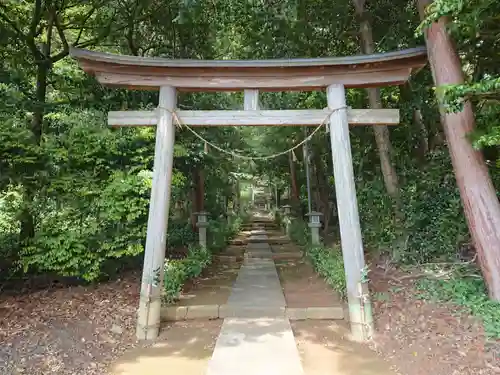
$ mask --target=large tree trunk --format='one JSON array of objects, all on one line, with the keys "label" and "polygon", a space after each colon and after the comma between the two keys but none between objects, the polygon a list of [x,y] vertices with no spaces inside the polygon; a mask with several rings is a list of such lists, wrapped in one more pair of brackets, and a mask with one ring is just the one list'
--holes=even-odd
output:
[{"label": "large tree trunk", "polygon": [[[474,150],[467,136],[475,127],[475,121],[471,103],[467,102],[461,112],[453,113],[448,113],[440,106],[441,118],[465,212],[470,232],[476,248],[480,265],[492,299],[500,301],[500,205],[493,185],[481,152]],[[465,83],[458,54],[449,34],[446,29],[447,19],[443,17],[439,21],[432,24],[425,33],[429,60],[436,86]],[[432,1],[428,0],[418,0],[420,16],[424,19],[425,7]]]},{"label": "large tree trunk", "polygon": [[[386,189],[391,198],[394,200],[397,218],[401,215],[401,209],[400,194],[397,173],[391,159],[392,149],[388,127],[376,124],[373,128],[381,165],[383,177]],[[353,0],[356,12],[360,22],[361,51],[365,54],[370,54],[374,53],[374,46],[372,29],[367,13],[364,8],[365,0]],[[381,109],[382,107],[380,90],[377,88],[370,88],[366,90],[368,94],[369,104],[370,108],[377,109]]]}]

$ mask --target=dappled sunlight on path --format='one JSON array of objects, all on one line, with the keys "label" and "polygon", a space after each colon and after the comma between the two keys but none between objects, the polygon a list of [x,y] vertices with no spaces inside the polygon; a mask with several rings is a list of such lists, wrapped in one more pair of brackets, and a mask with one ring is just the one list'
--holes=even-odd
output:
[{"label": "dappled sunlight on path", "polygon": [[[152,375],[168,373],[183,375],[369,375],[392,375],[388,365],[365,346],[351,342],[346,338],[349,330],[342,321],[320,320],[291,321],[283,314],[291,301],[293,306],[323,308],[321,307],[342,306],[339,299],[301,258],[301,252],[290,243],[285,253],[299,254],[299,259],[280,261],[279,273],[273,258],[276,252],[269,244],[273,240],[267,236],[280,237],[281,242],[287,240],[266,215],[260,214],[246,235],[244,259],[233,283],[230,294],[224,297],[226,313],[224,320],[192,320],[169,324],[162,333],[159,341],[146,348],[136,349],[126,355],[112,367],[112,375]],[[301,289],[296,295],[290,289]],[[205,284],[210,285],[210,280],[202,280]],[[300,298],[304,299],[304,304],[299,303]],[[307,296],[312,293],[312,300]]]},{"label": "dappled sunlight on path", "polygon": [[180,322],[169,325],[161,334],[157,342],[148,347],[131,350],[112,366],[110,370],[112,375],[162,375],[166,374],[185,375],[205,375],[207,364],[210,358],[223,321],[218,320],[191,322]]}]

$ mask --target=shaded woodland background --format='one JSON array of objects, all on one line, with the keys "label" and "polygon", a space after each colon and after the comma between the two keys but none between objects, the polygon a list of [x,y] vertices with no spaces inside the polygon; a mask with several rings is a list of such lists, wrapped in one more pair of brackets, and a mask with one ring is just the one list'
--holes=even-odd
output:
[{"label": "shaded woodland background", "polygon": [[[107,89],[82,72],[68,55],[70,46],[131,55],[207,59],[248,59],[343,56],[367,52],[383,52],[424,45],[416,4],[411,1],[301,1],[187,0],[169,1],[147,0],[46,0],[24,1],[4,0],[0,5],[0,256],[1,278],[13,280],[35,274],[74,276],[89,281],[115,275],[127,266],[139,264],[144,247],[154,145],[154,128],[109,129],[105,121],[108,110],[152,108],[157,102],[157,93]],[[352,127],[351,138],[359,205],[365,246],[374,257],[382,255],[395,264],[415,264],[473,259],[474,255],[438,111],[431,71],[426,67],[405,86],[380,89],[382,107],[401,109],[401,125],[391,128]],[[194,239],[191,213],[203,208],[209,212],[215,226],[231,201],[238,205],[241,175],[255,175],[262,185],[277,188],[279,196],[289,197],[298,214],[306,209],[304,161],[301,152],[266,162],[242,162],[209,149],[187,131],[179,130],[176,137],[171,212],[168,233],[168,252],[171,257]],[[434,3],[430,20],[443,15],[450,16],[450,31],[455,39],[468,84],[441,91],[451,109],[458,109],[465,98],[473,102],[478,128],[470,137],[474,145],[484,153],[495,187],[499,188],[500,97],[500,3],[494,0],[439,0]],[[266,128],[217,128],[200,130],[203,136],[224,148],[250,155],[264,155],[285,150],[304,138],[303,128],[270,127]],[[335,198],[329,140],[321,132],[310,142],[314,209],[324,212],[326,237],[336,239]],[[324,92],[278,93],[264,93],[261,98],[264,109],[326,108]],[[182,109],[242,109],[242,93],[181,94],[178,103]],[[354,108],[365,108],[370,104],[365,90],[348,90],[348,104]],[[373,44],[365,43],[362,32],[371,26]],[[475,292],[485,287],[474,278]]]}]

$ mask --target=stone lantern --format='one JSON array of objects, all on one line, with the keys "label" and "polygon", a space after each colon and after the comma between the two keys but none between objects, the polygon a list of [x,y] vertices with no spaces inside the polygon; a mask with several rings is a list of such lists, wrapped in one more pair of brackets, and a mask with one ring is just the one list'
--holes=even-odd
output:
[{"label": "stone lantern", "polygon": [[207,246],[207,228],[209,224],[208,223],[208,213],[203,211],[204,212],[198,212],[194,214],[197,216],[197,221],[196,225],[198,229],[199,233],[199,245],[204,248],[208,247]]},{"label": "stone lantern", "polygon": [[319,229],[321,226],[321,220],[320,218],[323,214],[319,212],[313,211],[305,215],[309,217],[309,223],[308,225],[311,230],[311,241],[313,245],[319,245],[320,243]]},{"label": "stone lantern", "polygon": [[284,205],[285,206],[282,206],[283,211],[284,209],[284,215],[286,216],[290,216],[291,214],[291,210],[292,206],[290,205]]}]

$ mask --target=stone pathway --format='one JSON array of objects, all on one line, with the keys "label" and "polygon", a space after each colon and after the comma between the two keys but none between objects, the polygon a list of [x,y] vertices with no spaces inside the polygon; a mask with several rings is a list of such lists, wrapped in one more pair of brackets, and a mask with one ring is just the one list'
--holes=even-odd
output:
[{"label": "stone pathway", "polygon": [[[286,304],[274,262],[269,244],[265,243],[249,243],[247,248],[251,256],[247,256],[241,268],[228,301],[228,307],[234,317],[225,319],[211,359],[208,365],[207,375],[233,375],[237,374],[246,375],[303,375],[304,373],[289,320],[282,317]],[[267,236],[261,231],[252,231],[249,241],[256,240],[266,240]]]},{"label": "stone pathway", "polygon": [[[252,227],[251,236],[244,240],[247,244],[243,261],[225,304],[220,305],[220,316],[224,316],[225,320],[184,320],[169,323],[162,331],[159,340],[150,347],[133,349],[109,369],[112,375],[162,375],[166,373],[189,375],[394,375],[387,365],[364,345],[350,342],[344,338],[349,328],[340,320],[290,320],[284,317],[285,308],[290,309],[290,294],[285,296],[287,282],[281,285],[271,247],[263,224]],[[289,267],[304,272],[297,264],[292,263]],[[287,287],[297,289],[293,283]],[[309,281],[315,283],[311,275]]]}]

